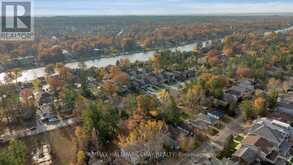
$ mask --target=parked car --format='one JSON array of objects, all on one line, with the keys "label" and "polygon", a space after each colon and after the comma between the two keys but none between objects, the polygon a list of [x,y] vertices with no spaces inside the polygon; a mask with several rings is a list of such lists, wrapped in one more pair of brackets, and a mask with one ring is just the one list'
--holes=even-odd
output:
[{"label": "parked car", "polygon": [[36,127],[33,127],[29,128],[30,131],[32,131],[36,130]]},{"label": "parked car", "polygon": [[41,117],[41,121],[44,122],[45,122],[52,118],[57,118],[54,114],[48,113],[43,113]]},{"label": "parked car", "polygon": [[0,138],[0,144],[6,143],[4,142],[6,141],[2,138]]},{"label": "parked car", "polygon": [[48,119],[48,123],[51,124],[59,122],[59,119],[57,117],[53,117]]}]

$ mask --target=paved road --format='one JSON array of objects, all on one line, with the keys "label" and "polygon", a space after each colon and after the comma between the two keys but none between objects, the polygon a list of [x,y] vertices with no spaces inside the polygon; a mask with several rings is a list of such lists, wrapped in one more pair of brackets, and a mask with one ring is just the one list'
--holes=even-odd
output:
[{"label": "paved road", "polygon": [[19,138],[23,137],[37,135],[46,132],[61,128],[69,126],[75,124],[79,122],[79,119],[75,118],[72,118],[64,120],[57,122],[59,123],[53,124],[46,124],[39,122],[38,122],[35,130],[28,130],[30,129],[16,131],[12,131],[6,132],[7,133],[1,135],[1,137],[4,141],[8,141],[15,138]]}]

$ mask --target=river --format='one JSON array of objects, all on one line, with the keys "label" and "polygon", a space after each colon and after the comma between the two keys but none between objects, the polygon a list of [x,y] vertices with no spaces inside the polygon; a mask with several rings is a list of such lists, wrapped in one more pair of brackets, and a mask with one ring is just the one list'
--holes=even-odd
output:
[{"label": "river", "polygon": [[[121,59],[126,58],[130,60],[130,62],[141,61],[147,61],[151,57],[154,55],[155,51],[147,51],[149,52],[136,53],[127,55],[123,55],[114,57],[107,57],[93,60],[89,60],[84,62],[86,66],[86,67],[90,68],[91,67],[104,67],[110,65],[115,65],[117,61]],[[45,71],[45,67],[38,67],[40,68],[36,68],[22,71],[22,75],[18,78],[18,82],[26,82],[31,81],[38,78],[47,76],[46,75]],[[196,43],[189,44],[175,48],[171,48],[168,50],[175,51],[176,49],[179,51],[192,51],[193,48],[198,45],[199,42],[194,42]],[[73,62],[69,63],[66,63],[65,66],[73,69],[78,67],[79,62]],[[284,33],[288,31],[293,29],[293,25],[288,28],[281,29],[274,32],[278,33]],[[5,78],[6,73],[1,73],[0,76],[0,83],[5,83],[4,76]],[[210,44],[211,44],[211,40],[207,40],[209,41],[202,41],[201,44],[205,47]],[[223,41],[223,39],[220,40]]]},{"label": "river", "polygon": [[[84,62],[87,68],[94,67],[104,67],[110,65],[115,65],[118,60],[126,58],[131,62],[140,61],[146,61],[154,55],[155,51],[147,51],[149,52],[133,53],[135,54],[124,55],[113,57],[107,57],[93,60],[89,60]],[[26,82],[31,81],[38,78],[47,76],[46,75],[45,71],[45,67],[40,67],[38,68],[30,69],[22,71],[22,75],[18,78],[18,82]],[[190,51],[196,46],[197,46],[198,42],[194,43],[177,47],[178,52],[179,51]],[[65,66],[72,69],[78,68],[78,66],[79,62],[72,62],[70,63],[66,63]],[[1,83],[5,83],[4,76],[5,78],[6,73],[1,73],[0,76],[0,81]],[[207,46],[210,42],[211,44],[211,40],[207,41],[202,41],[201,43],[205,46]],[[168,50],[174,51],[177,49],[175,48],[171,48]]]}]

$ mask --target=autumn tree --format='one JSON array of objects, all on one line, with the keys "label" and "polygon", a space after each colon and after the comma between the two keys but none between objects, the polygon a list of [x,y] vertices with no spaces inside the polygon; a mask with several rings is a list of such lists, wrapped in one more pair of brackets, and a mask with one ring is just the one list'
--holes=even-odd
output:
[{"label": "autumn tree", "polygon": [[73,110],[75,106],[76,95],[76,91],[71,87],[65,89],[63,89],[63,92],[61,96],[61,97],[63,101],[64,106],[63,108],[67,110]]},{"label": "autumn tree", "polygon": [[50,65],[46,65],[45,70],[45,72],[47,75],[48,76],[54,73],[55,71],[55,65],[53,64],[48,64]]},{"label": "autumn tree", "polygon": [[11,82],[11,81],[15,80],[16,84],[18,84],[18,78],[21,77],[22,74],[22,70],[19,68],[14,68],[16,69],[12,69],[8,71],[7,72],[5,78],[5,79],[7,82]]},{"label": "autumn tree", "polygon": [[158,107],[158,103],[156,99],[154,97],[145,95],[139,95],[141,96],[137,96],[136,101],[137,99],[137,108],[142,110],[143,113],[147,114],[151,111],[156,109]]},{"label": "autumn tree", "polygon": [[74,102],[75,107],[74,108],[74,112],[76,116],[80,117],[82,113],[82,111],[86,109],[88,103],[86,98],[84,97],[80,94],[76,94],[75,103]]},{"label": "autumn tree", "polygon": [[104,81],[102,85],[102,88],[104,91],[112,96],[116,94],[118,90],[118,88],[116,84],[112,81],[110,80],[106,80],[108,81]]},{"label": "autumn tree", "polygon": [[245,100],[241,102],[240,107],[242,114],[244,118],[244,119],[248,120],[249,119],[253,119],[255,117],[255,113],[252,107],[252,105],[251,101],[247,100]]},{"label": "autumn tree", "polygon": [[81,83],[81,95],[85,97],[91,97],[92,95],[91,91],[90,90],[87,79],[88,77],[88,73],[84,70],[80,70],[79,76]]},{"label": "autumn tree", "polygon": [[83,111],[82,112],[82,117],[83,129],[86,135],[89,136],[92,134],[92,130],[95,129],[96,131],[97,139],[101,144],[105,144],[111,141],[116,136],[118,127],[118,122],[116,121],[119,121],[118,116],[117,110],[116,110],[110,105],[99,102],[97,103],[92,103]]},{"label": "autumn tree", "polygon": [[229,57],[233,54],[233,49],[229,47],[225,47],[223,50],[224,54],[225,55]]},{"label": "autumn tree", "polygon": [[36,79],[32,81],[33,88],[35,91],[39,91],[41,87],[41,80],[40,79]]},{"label": "autumn tree", "polygon": [[207,54],[207,60],[211,67],[212,66],[222,63],[221,62],[218,56],[218,52],[214,50],[210,50]]},{"label": "autumn tree", "polygon": [[77,165],[84,165],[85,163],[86,155],[84,151],[83,150],[79,150],[77,154]]},{"label": "autumn tree", "polygon": [[99,67],[96,71],[96,75],[99,80],[103,80],[104,77],[106,73],[105,68],[101,67],[100,69]]},{"label": "autumn tree", "polygon": [[18,103],[19,101],[19,93],[14,89],[9,86],[0,86],[0,94],[1,92],[0,99],[0,111],[2,121],[5,118],[8,124],[9,123],[10,123],[17,120],[17,116],[19,116],[19,110],[20,108]]},{"label": "autumn tree", "polygon": [[196,141],[194,137],[189,137],[182,134],[181,133],[178,139],[179,144],[180,148],[181,151],[184,152],[188,152],[192,150],[196,147],[198,146],[198,142]]},{"label": "autumn tree", "polygon": [[159,73],[161,69],[160,63],[161,55],[159,53],[155,53],[151,59],[150,60],[153,66],[154,71],[155,73]]},{"label": "autumn tree", "polygon": [[182,100],[184,104],[188,107],[192,109],[196,109],[201,103],[204,98],[205,94],[204,96],[204,91],[200,85],[194,85],[192,86],[188,89],[186,94],[184,96],[183,94]]},{"label": "autumn tree", "polygon": [[238,67],[236,71],[236,75],[240,78],[246,78],[250,77],[251,73],[251,72],[250,68],[246,67]]},{"label": "autumn tree", "polygon": [[72,74],[70,69],[64,66],[64,64],[62,64],[58,63],[57,65],[56,63],[56,70],[57,72],[63,80],[70,82],[72,81],[70,81],[72,78]]},{"label": "autumn tree", "polygon": [[54,77],[48,77],[47,80],[47,82],[52,90],[55,92],[57,92],[57,90],[60,90],[62,85],[62,83],[58,78]]},{"label": "autumn tree", "polygon": [[0,151],[0,164],[7,165],[21,165],[26,163],[28,159],[28,151],[26,146],[22,141],[16,140],[11,140],[6,150],[4,150]]},{"label": "autumn tree", "polygon": [[209,94],[217,98],[221,98],[223,94],[223,88],[226,86],[227,82],[226,78],[224,76],[216,75],[209,73],[204,73],[200,75],[198,79],[199,85],[201,85],[201,87],[209,92]]},{"label": "autumn tree", "polygon": [[163,102],[165,102],[169,101],[170,96],[169,92],[165,89],[161,90],[158,94],[159,99]]},{"label": "autumn tree", "polygon": [[255,113],[258,115],[264,115],[265,111],[266,105],[265,106],[266,100],[262,97],[256,97],[253,103],[253,106],[255,110]]},{"label": "autumn tree", "polygon": [[277,105],[277,103],[279,95],[278,91],[274,89],[272,89],[268,91],[267,96],[267,100],[268,108],[274,109]]},{"label": "autumn tree", "polygon": [[21,90],[19,95],[21,99],[22,100],[20,100],[23,105],[27,107],[29,107],[33,106],[34,101],[34,97],[31,89],[26,88]]},{"label": "autumn tree", "polygon": [[125,97],[123,97],[123,104],[124,106],[122,114],[123,116],[121,117],[128,117],[132,115],[135,111],[137,107],[137,101],[135,95],[128,95]]},{"label": "autumn tree", "polygon": [[131,131],[127,136],[119,135],[118,138],[118,144],[122,146],[123,147],[133,144],[135,144],[151,140],[157,135],[161,133],[166,130],[166,125],[164,122],[160,121],[148,120],[146,121],[144,120],[136,126],[136,128]]}]

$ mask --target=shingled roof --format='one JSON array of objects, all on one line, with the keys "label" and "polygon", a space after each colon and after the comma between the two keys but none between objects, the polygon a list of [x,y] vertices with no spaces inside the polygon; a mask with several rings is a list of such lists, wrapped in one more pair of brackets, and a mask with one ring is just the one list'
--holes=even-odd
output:
[{"label": "shingled roof", "polygon": [[273,144],[267,140],[262,137],[261,137],[257,135],[248,135],[244,140],[243,138],[242,145],[251,145],[255,146],[259,149],[266,154],[269,154],[273,149]]}]

